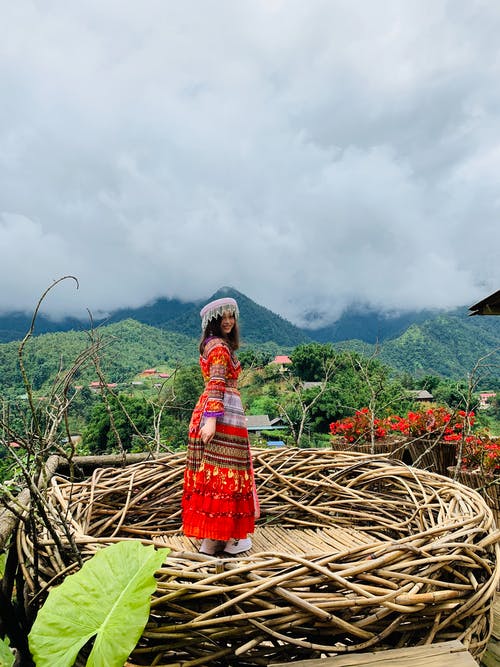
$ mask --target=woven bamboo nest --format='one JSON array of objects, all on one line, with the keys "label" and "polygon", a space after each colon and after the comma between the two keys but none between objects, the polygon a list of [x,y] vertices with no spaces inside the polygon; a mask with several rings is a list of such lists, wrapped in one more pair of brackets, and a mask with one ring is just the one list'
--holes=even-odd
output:
[{"label": "woven bamboo nest", "polygon": [[[476,491],[439,475],[378,456],[322,450],[254,450],[254,466],[262,510],[250,552],[231,558],[215,558],[198,554],[198,542],[182,536],[180,505],[185,454],[181,453],[119,468],[97,468],[89,479],[71,484],[61,476],[54,476],[47,497],[53,514],[70,518],[74,539],[84,559],[113,541],[131,538],[172,548],[158,576],[148,624],[127,665],[186,666],[268,665],[274,662],[323,657],[347,652],[411,646],[460,639],[477,659],[482,655],[490,635],[493,597],[500,577],[500,546],[491,511]],[[48,589],[79,566],[65,563],[51,536],[41,528],[37,554]],[[33,548],[22,525],[18,535],[18,550],[26,581],[30,584],[33,567]]]}]

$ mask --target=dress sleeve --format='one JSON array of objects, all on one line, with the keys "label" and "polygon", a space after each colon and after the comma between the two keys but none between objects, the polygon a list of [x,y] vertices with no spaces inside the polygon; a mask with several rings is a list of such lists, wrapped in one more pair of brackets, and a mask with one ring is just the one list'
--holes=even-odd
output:
[{"label": "dress sleeve", "polygon": [[208,397],[205,406],[204,417],[222,417],[224,414],[224,398],[226,382],[226,377],[229,360],[229,351],[225,345],[219,343],[215,345],[208,350],[207,358],[209,370],[209,379],[205,389]]}]

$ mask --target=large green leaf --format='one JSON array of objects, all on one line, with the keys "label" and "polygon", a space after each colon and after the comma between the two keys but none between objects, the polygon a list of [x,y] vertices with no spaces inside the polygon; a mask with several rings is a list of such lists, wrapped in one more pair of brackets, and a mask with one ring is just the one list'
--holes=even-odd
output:
[{"label": "large green leaf", "polygon": [[95,635],[95,642],[87,663],[88,667],[122,667],[141,635],[149,615],[151,595],[156,587],[155,572],[162,564],[168,553],[168,549],[155,550],[153,546],[144,546],[137,540],[118,542],[99,551],[76,573],[65,578],[62,584],[50,592],[45,603],[39,612],[29,635],[29,645],[37,667],[69,667],[73,664],[81,648]]}]

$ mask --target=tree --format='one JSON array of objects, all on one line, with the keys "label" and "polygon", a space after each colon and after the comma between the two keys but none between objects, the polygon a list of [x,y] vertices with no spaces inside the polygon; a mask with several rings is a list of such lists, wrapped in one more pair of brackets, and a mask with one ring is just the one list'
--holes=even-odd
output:
[{"label": "tree", "polygon": [[281,414],[289,424],[296,446],[300,447],[306,426],[310,419],[311,411],[315,405],[327,389],[328,383],[335,370],[335,358],[325,358],[323,361],[323,378],[313,390],[304,390],[303,382],[295,376],[285,380],[292,392],[293,399],[287,404],[283,402],[278,404],[279,409]]},{"label": "tree", "polygon": [[290,357],[293,364],[293,373],[299,378],[304,381],[319,381],[323,380],[325,368],[330,360],[334,358],[336,354],[331,344],[309,343],[299,345],[295,348]]},{"label": "tree", "polygon": [[243,369],[252,368],[261,368],[268,364],[273,359],[272,354],[266,351],[253,348],[246,348],[238,352],[238,357]]},{"label": "tree", "polygon": [[131,396],[124,394],[115,395],[111,394],[96,405],[88,424],[82,435],[84,445],[88,447],[89,451],[95,454],[112,453],[123,451],[132,451],[134,436],[151,437],[153,433],[153,410],[151,405],[143,396]]},{"label": "tree", "polygon": [[169,413],[177,416],[182,419],[189,419],[199,397],[203,390],[204,384],[199,366],[195,365],[191,365],[178,368],[173,375],[171,381],[165,385],[161,393],[161,397],[167,404]]}]

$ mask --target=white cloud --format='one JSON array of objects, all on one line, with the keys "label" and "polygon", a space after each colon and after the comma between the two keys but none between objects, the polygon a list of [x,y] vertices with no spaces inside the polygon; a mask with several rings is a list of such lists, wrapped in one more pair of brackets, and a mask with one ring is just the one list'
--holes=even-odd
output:
[{"label": "white cloud", "polygon": [[31,308],[48,284],[64,274],[76,274],[81,288],[57,287],[45,306],[56,316],[140,305],[157,297],[204,298],[228,283],[262,304],[299,323],[314,308],[330,321],[353,301],[386,310],[457,306],[471,303],[498,288],[500,280],[497,178],[500,150],[498,5],[487,1],[410,0],[404,3],[241,1],[167,3],[159,0],[70,3],[54,0],[43,4],[23,0],[2,4],[0,95],[0,246],[7,259],[0,263],[0,278],[9,288],[0,295],[0,311]]}]

